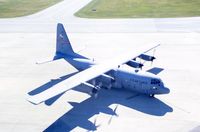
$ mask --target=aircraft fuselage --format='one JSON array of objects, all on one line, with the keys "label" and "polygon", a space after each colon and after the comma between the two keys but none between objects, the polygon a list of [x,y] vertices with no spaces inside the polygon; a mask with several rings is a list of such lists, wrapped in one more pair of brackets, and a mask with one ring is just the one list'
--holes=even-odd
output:
[{"label": "aircraft fuselage", "polygon": [[117,88],[121,88],[129,90],[136,92],[150,95],[159,94],[166,94],[170,92],[170,90],[164,86],[164,84],[161,79],[154,75],[150,73],[141,71],[135,72],[134,70],[132,71],[124,69],[122,69],[118,68],[114,73],[114,77],[116,81],[114,82],[113,87]]}]

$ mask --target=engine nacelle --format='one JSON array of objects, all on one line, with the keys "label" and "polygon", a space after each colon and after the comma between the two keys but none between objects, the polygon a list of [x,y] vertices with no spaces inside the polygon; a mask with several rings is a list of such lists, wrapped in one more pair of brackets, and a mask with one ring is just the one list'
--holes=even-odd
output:
[{"label": "engine nacelle", "polygon": [[97,94],[97,93],[101,88],[101,87],[97,85],[98,86],[95,86],[89,83],[85,82],[83,83],[81,83],[81,85],[91,90],[91,94]]},{"label": "engine nacelle", "polygon": [[111,76],[106,74],[101,74],[100,76],[96,78],[89,81],[90,82],[85,82],[81,84],[85,86],[88,88],[92,89],[93,91],[100,90],[102,86],[109,89],[113,86],[112,85],[115,81],[114,77]]},{"label": "engine nacelle", "polygon": [[80,84],[90,89],[94,89],[95,87],[95,86],[89,83],[85,82]]},{"label": "engine nacelle", "polygon": [[132,60],[126,63],[126,64],[132,67],[137,68],[142,68],[143,66],[144,65],[135,61]]},{"label": "engine nacelle", "polygon": [[152,60],[157,59],[153,56],[148,55],[144,54],[142,54],[139,56],[137,57],[140,58],[146,61],[154,61]]},{"label": "engine nacelle", "polygon": [[103,74],[99,77],[101,78],[101,82],[104,84],[108,84],[112,83],[115,79],[111,76],[104,74]]}]

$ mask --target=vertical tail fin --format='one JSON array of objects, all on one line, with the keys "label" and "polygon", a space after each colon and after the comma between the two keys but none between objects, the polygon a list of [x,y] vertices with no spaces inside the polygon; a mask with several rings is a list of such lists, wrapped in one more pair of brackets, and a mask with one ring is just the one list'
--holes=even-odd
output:
[{"label": "vertical tail fin", "polygon": [[56,52],[53,58],[54,59],[48,60],[50,61],[36,62],[36,64],[42,64],[54,61],[60,59],[64,58],[65,59],[68,61],[70,61],[67,59],[72,58],[70,59],[76,58],[87,59],[89,59],[79,54],[74,52],[72,48],[71,44],[69,40],[65,30],[63,24],[59,23],[57,25],[57,31],[56,46]]},{"label": "vertical tail fin", "polygon": [[56,47],[56,54],[66,55],[70,55],[73,56],[75,54],[73,50],[70,42],[67,35],[65,30],[63,24],[59,23],[57,25],[57,32]]},{"label": "vertical tail fin", "polygon": [[[93,63],[94,62],[92,62],[87,58],[79,54],[74,52],[72,48],[71,44],[65,30],[63,25],[60,23],[58,23],[57,26],[57,31],[56,48],[56,54],[53,59],[53,60],[57,60],[63,58],[67,61],[77,69],[79,70],[83,70],[90,67]],[[77,58],[78,58],[78,60],[74,59]]]}]

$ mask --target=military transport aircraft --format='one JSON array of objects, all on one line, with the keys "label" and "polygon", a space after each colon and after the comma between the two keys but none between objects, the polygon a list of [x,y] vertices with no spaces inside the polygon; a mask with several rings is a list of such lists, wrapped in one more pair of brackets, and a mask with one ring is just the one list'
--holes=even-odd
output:
[{"label": "military transport aircraft", "polygon": [[102,63],[99,63],[74,52],[72,48],[71,44],[68,38],[63,25],[58,22],[57,29],[56,52],[54,57],[52,61],[60,59],[64,59],[68,62],[78,70],[81,71],[76,74],[63,81],[52,87],[42,92],[35,95],[29,95],[27,99],[30,102],[34,104],[39,104],[51,98],[66,92],[80,85],[85,86],[91,89],[91,94],[96,96],[98,92],[101,88],[105,88],[109,89],[114,88],[126,89],[132,91],[148,95],[152,97],[156,94],[167,94],[171,91],[165,87],[163,82],[160,78],[153,74],[140,70],[129,70],[122,67],[122,65],[127,65],[136,69],[144,67],[142,66],[144,65],[136,60],[139,58],[145,61],[152,61],[156,58],[153,56],[147,55],[147,51],[148,52],[158,47],[160,45],[146,45],[142,47],[136,47],[135,51],[127,54],[123,54],[111,60],[106,61]]}]

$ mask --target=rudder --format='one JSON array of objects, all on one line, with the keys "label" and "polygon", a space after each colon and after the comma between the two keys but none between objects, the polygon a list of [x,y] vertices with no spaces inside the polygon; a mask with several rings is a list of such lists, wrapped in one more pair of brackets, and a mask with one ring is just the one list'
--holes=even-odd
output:
[{"label": "rudder", "polygon": [[63,24],[59,23],[57,25],[57,32],[56,47],[56,54],[69,55],[73,55],[74,53],[73,49],[72,48],[71,44],[64,28]]}]

